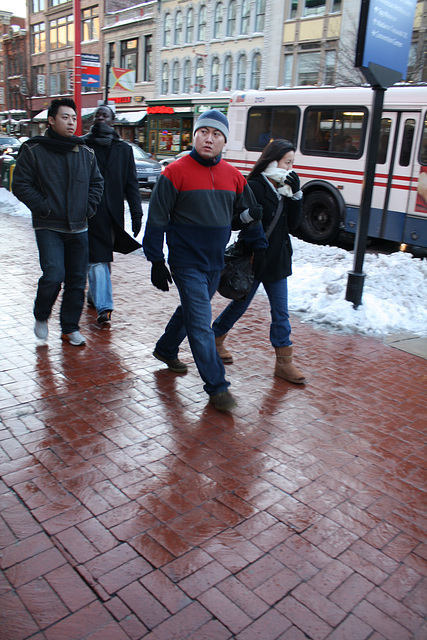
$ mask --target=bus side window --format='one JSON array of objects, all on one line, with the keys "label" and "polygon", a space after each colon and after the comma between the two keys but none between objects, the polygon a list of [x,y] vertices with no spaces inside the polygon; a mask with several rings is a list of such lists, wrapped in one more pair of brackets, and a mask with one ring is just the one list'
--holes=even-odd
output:
[{"label": "bus side window", "polygon": [[378,150],[376,164],[385,164],[386,160],[389,140],[391,125],[391,119],[387,118],[383,118],[381,121],[380,130],[380,137]]},{"label": "bus side window", "polygon": [[427,114],[426,114],[423,127],[423,131],[422,135],[420,151],[420,164],[427,165]]},{"label": "bus side window", "polygon": [[299,109],[296,107],[256,107],[249,110],[245,145],[248,150],[257,150],[262,151],[271,140],[282,138],[289,140],[295,144],[296,143],[299,118]]},{"label": "bus side window", "polygon": [[399,162],[400,166],[408,166],[410,162],[410,159],[413,141],[415,128],[415,119],[407,119],[405,122],[404,131],[402,139],[402,144]]}]

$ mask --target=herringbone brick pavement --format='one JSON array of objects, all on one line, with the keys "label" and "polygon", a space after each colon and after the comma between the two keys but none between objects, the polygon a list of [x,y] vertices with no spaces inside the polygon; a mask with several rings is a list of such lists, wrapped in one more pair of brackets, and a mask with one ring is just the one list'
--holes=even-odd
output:
[{"label": "herringbone brick pavement", "polygon": [[[273,353],[268,340],[269,306],[260,294],[227,340],[236,362],[226,370],[239,406],[230,416],[218,413],[209,405],[186,342],[180,355],[190,365],[188,375],[175,375],[150,355],[178,299],[175,288],[166,295],[150,285],[149,266],[142,255],[118,256],[113,266],[116,309],[110,330],[99,330],[92,310],[84,309],[81,329],[88,339],[82,350],[60,342],[57,307],[51,320],[48,344],[38,344],[33,334],[32,304],[39,270],[30,219],[1,213],[0,218],[1,241],[0,372],[0,545],[1,549],[0,630],[1,640],[213,640],[367,640],[427,640],[426,449],[427,361],[388,347],[381,339],[327,332],[292,317],[296,361],[310,379],[304,388],[273,377]],[[217,295],[212,303],[216,314],[226,303]]]}]

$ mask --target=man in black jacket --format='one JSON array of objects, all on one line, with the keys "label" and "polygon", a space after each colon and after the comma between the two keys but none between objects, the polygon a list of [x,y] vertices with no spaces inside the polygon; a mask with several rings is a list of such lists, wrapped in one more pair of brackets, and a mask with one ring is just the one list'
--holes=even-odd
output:
[{"label": "man in black jacket", "polygon": [[77,126],[76,105],[70,98],[54,99],[48,111],[49,126],[43,136],[36,136],[22,144],[13,175],[12,191],[31,211],[39,254],[40,264],[43,274],[39,281],[34,307],[35,324],[34,331],[37,338],[46,340],[48,333],[48,320],[63,283],[64,287],[60,313],[61,337],[72,345],[81,347],[86,342],[79,330],[79,322],[83,306],[88,260],[88,219],[96,213],[96,208],[101,199],[103,190],[103,179],[99,171],[94,153],[74,134]]},{"label": "man in black jacket", "polygon": [[124,227],[124,198],[128,201],[132,222],[132,230],[135,238],[141,230],[142,212],[141,199],[132,148],[129,144],[122,140],[113,127],[114,114],[109,106],[101,105],[95,113],[94,123],[89,133],[83,137],[84,142],[94,150],[99,168],[104,179],[104,192],[95,217],[89,220],[89,265],[88,278],[89,286],[88,301],[95,306],[98,316],[97,320],[100,327],[110,322],[113,309],[113,295],[110,271],[110,265],[113,260],[113,251],[127,254],[142,246],[125,232]]}]

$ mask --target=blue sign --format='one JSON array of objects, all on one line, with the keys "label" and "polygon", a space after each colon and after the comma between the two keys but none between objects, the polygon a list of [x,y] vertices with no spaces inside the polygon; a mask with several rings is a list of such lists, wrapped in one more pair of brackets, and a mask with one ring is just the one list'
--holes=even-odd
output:
[{"label": "blue sign", "polygon": [[365,31],[365,38],[362,62],[360,66],[368,68],[371,63],[387,68],[400,73],[402,77],[406,77],[407,67],[412,35],[414,18],[417,0],[370,0]]},{"label": "blue sign", "polygon": [[100,88],[100,58],[99,54],[81,54],[81,83],[82,87]]}]

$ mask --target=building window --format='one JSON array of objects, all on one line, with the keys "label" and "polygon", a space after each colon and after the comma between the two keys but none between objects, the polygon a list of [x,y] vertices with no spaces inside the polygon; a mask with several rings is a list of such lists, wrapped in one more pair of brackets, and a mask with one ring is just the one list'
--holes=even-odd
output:
[{"label": "building window", "polygon": [[320,66],[320,52],[311,52],[298,55],[298,66],[297,85],[303,86],[308,85],[316,85],[318,81],[318,77]]},{"label": "building window", "polygon": [[44,0],[32,0],[31,5],[31,13],[35,13],[46,10],[45,9],[45,4]]},{"label": "building window", "polygon": [[198,31],[198,41],[205,41],[206,39],[206,30],[207,14],[206,7],[207,6],[203,5],[200,8],[199,16]]},{"label": "building window", "polygon": [[231,0],[229,4],[227,18],[227,37],[233,37],[236,32],[236,26],[237,4],[235,0]]},{"label": "building window", "polygon": [[293,54],[288,54],[284,56],[284,69],[283,82],[283,86],[287,87],[291,87],[292,85],[292,76],[293,58]]},{"label": "building window", "polygon": [[237,68],[237,90],[244,90],[246,83],[246,57],[244,54],[239,57]]},{"label": "building window", "polygon": [[63,3],[70,1],[68,0],[49,0],[48,2],[48,6],[51,7],[60,6],[58,5],[65,4]]},{"label": "building window", "polygon": [[260,86],[261,64],[261,55],[257,52],[253,57],[252,61],[251,78],[251,89],[259,90]]},{"label": "building window", "polygon": [[230,91],[232,87],[232,69],[233,71],[232,57],[233,56],[229,55],[225,58],[224,65],[224,83],[223,87],[225,91]]},{"label": "building window", "polygon": [[179,91],[179,64],[176,60],[173,65],[172,80],[172,93],[176,95]]},{"label": "building window", "polygon": [[298,4],[298,0],[291,0],[290,5],[289,19],[295,19],[297,16]]},{"label": "building window", "polygon": [[256,15],[255,20],[255,32],[263,32],[264,28],[265,20],[265,12],[266,4],[265,0],[257,0],[256,5],[255,11]]},{"label": "building window", "polygon": [[250,15],[250,4],[249,0],[243,0],[242,5],[241,24],[241,28],[240,32],[242,35],[246,35],[249,33]]},{"label": "building window", "polygon": [[221,2],[218,2],[215,9],[214,30],[214,38],[217,39],[221,39],[222,37],[223,19],[223,6]]},{"label": "building window", "polygon": [[99,40],[99,24],[98,7],[94,6],[83,10],[82,13],[82,20],[81,24],[82,32],[82,41],[84,42],[92,40]]},{"label": "building window", "polygon": [[54,63],[50,65],[50,95],[61,95],[71,93],[72,85],[71,87],[72,81],[73,63],[70,59],[69,61],[63,61]]},{"label": "building window", "polygon": [[323,84],[328,85],[334,85],[335,72],[336,52],[331,50],[332,51],[326,51],[325,56],[324,73]]},{"label": "building window", "polygon": [[179,46],[182,45],[183,23],[183,16],[181,11],[176,12],[175,21],[175,27],[174,44]]},{"label": "building window", "polygon": [[167,94],[168,92],[169,76],[169,67],[167,63],[164,63],[162,69],[162,82],[161,93],[163,94]]},{"label": "building window", "polygon": [[212,61],[211,76],[211,91],[218,91],[219,87],[219,60],[216,56]]},{"label": "building window", "polygon": [[46,95],[46,86],[45,65],[38,65],[31,68],[31,90],[34,95]]},{"label": "building window", "polygon": [[116,44],[115,42],[112,42],[108,43],[108,61],[110,65],[110,66],[114,67],[115,65],[115,58]]},{"label": "building window", "polygon": [[184,65],[183,86],[183,92],[186,93],[190,93],[191,77],[191,64],[189,60],[187,60]]},{"label": "building window", "polygon": [[163,44],[166,48],[171,46],[171,37],[172,19],[170,14],[166,14],[165,16],[164,29],[164,35]]},{"label": "building window", "polygon": [[204,65],[203,60],[204,59],[200,58],[197,60],[196,69],[196,75],[195,92],[197,93],[201,93],[203,88],[205,88],[204,85]]},{"label": "building window", "polygon": [[322,15],[325,13],[325,8],[326,0],[305,0],[304,5],[303,16],[307,16]]},{"label": "building window", "polygon": [[187,12],[186,25],[186,42],[190,44],[193,40],[194,34],[194,11],[191,7]]},{"label": "building window", "polygon": [[137,81],[138,73],[138,38],[127,40],[120,43],[121,47],[120,54],[120,67],[124,69],[128,69],[135,70],[135,81]]},{"label": "building window", "polygon": [[49,27],[50,49],[59,49],[74,44],[74,24],[73,15],[69,15],[49,21]]},{"label": "building window", "polygon": [[152,35],[146,35],[145,38],[144,64],[144,82],[148,82],[152,81],[153,77],[152,70],[153,57],[152,48]]},{"label": "building window", "polygon": [[31,54],[44,53],[46,50],[46,38],[45,23],[44,22],[31,25]]},{"label": "building window", "polygon": [[341,10],[341,0],[333,0],[332,3],[332,8],[331,12],[333,13],[340,12]]}]

